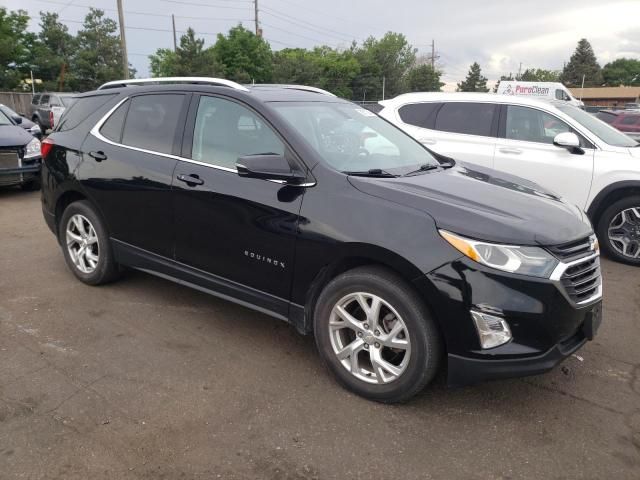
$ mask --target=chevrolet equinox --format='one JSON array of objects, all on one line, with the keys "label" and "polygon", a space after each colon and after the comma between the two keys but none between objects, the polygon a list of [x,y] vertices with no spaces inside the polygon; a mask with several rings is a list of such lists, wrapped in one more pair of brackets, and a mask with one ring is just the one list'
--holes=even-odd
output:
[{"label": "chevrolet equinox", "polygon": [[449,385],[465,385],[485,380],[535,374],[549,370],[594,337],[601,320],[601,280],[598,245],[586,214],[539,186],[519,178],[436,154],[376,114],[316,88],[290,85],[242,85],[222,79],[172,78],[111,82],[80,96],[42,146],[42,201],[44,217],[60,243],[65,260],[76,278],[92,286],[115,280],[124,265],[221,297],[292,323],[301,333],[313,333],[322,360],[342,385],[364,397],[383,402],[404,401],[421,390],[446,366]]}]

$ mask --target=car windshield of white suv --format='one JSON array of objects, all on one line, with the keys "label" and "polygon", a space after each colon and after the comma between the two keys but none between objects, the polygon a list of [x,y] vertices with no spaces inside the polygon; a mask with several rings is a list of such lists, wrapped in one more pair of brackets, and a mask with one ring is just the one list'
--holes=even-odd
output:
[{"label": "car windshield of white suv", "polygon": [[597,136],[604,142],[612,146],[619,147],[635,147],[639,145],[636,141],[607,124],[593,115],[581,109],[568,105],[557,106],[560,110],[571,117]]},{"label": "car windshield of white suv", "polygon": [[321,102],[275,102],[271,104],[286,120],[311,146],[327,164],[340,171],[353,174],[392,176],[425,171],[436,168],[441,165],[422,145],[372,112],[353,104]]}]

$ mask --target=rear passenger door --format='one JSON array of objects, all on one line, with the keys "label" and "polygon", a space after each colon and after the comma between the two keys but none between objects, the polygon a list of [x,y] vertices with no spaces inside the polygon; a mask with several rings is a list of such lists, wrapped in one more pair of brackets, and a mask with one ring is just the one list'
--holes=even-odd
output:
[{"label": "rear passenger door", "polygon": [[[84,160],[79,173],[83,186],[100,207],[113,238],[129,246],[167,257],[173,257],[173,248],[171,206],[171,184],[187,111],[189,95],[178,93],[154,93],[133,96],[120,103],[100,122],[94,127],[82,147]],[[77,103],[72,110],[79,108]]]},{"label": "rear passenger door", "polygon": [[295,241],[300,208],[304,189],[299,187],[289,187],[275,182],[237,176],[236,161],[241,156],[266,153],[283,154],[292,162],[296,162],[291,151],[263,117],[246,105],[225,97],[204,95],[193,99],[186,128],[182,154],[174,175],[174,201],[173,210],[175,219],[176,259],[180,263],[210,274],[207,281],[215,284],[215,290],[283,315],[287,314],[292,279]]},{"label": "rear passenger door", "polygon": [[493,167],[493,158],[498,122],[499,105],[488,103],[460,102],[447,102],[443,103],[418,103],[405,105],[399,109],[398,113],[403,122],[411,126],[406,130],[425,146],[436,152],[458,160],[489,167]]}]

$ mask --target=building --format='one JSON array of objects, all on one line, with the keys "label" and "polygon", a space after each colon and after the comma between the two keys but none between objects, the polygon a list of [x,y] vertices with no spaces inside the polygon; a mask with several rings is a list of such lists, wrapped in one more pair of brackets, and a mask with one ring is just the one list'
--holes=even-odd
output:
[{"label": "building", "polygon": [[608,87],[570,88],[572,95],[584,102],[586,106],[596,106],[620,108],[624,108],[624,105],[628,103],[638,103],[640,96],[640,87],[621,87]]}]

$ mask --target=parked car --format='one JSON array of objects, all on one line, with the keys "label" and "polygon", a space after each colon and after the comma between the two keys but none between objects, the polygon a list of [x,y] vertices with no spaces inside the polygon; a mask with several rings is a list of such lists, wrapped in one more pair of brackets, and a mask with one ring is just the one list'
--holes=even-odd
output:
[{"label": "parked car", "polygon": [[42,132],[37,124],[22,116],[4,104],[0,104],[0,110],[7,116],[12,119],[14,123],[18,125],[35,137],[40,139],[42,136]]},{"label": "parked car", "polygon": [[636,112],[625,110],[601,110],[596,115],[596,117],[617,129],[637,141],[640,141],[640,111]]},{"label": "parked car", "polygon": [[299,86],[243,86],[223,79],[163,79],[114,82],[80,96],[51,135],[43,141],[43,213],[74,276],[93,286],[117,279],[120,264],[136,268],[291,322],[302,333],[314,333],[320,356],[342,385],[365,397],[384,402],[405,401],[429,383],[446,359],[450,384],[461,385],[491,379],[535,374],[547,371],[592,339],[601,321],[601,281],[598,245],[586,214],[533,183],[485,168],[461,164],[429,151],[411,137],[373,113],[347,101]]},{"label": "parked car", "polygon": [[0,187],[20,185],[24,190],[34,190],[40,187],[40,177],[41,159],[40,150],[41,146],[40,141],[15,123],[15,121],[0,110]]},{"label": "parked car", "polygon": [[56,123],[64,112],[73,102],[74,94],[66,93],[43,93],[32,96],[32,102],[30,108],[30,112],[31,120],[38,124],[43,133],[55,127]]},{"label": "parked car", "polygon": [[586,211],[594,225],[603,249],[612,259],[640,266],[640,149],[637,142],[581,109],[565,103],[551,103],[523,97],[488,94],[440,93],[410,93],[382,102],[385,108],[379,113],[385,118],[409,133],[433,151],[472,164],[493,168],[525,178],[547,188]]},{"label": "parked car", "polygon": [[568,89],[561,82],[537,82],[515,81],[504,80],[499,82],[498,88],[496,93],[502,95],[509,95],[522,96],[550,101],[562,101],[580,108],[584,108],[584,103],[580,100],[576,99]]}]

